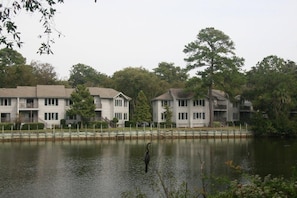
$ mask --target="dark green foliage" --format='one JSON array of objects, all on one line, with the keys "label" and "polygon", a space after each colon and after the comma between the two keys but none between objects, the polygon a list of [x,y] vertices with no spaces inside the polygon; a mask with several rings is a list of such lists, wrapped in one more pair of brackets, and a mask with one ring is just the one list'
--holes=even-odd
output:
[{"label": "dark green foliage", "polygon": [[[176,128],[176,123],[171,122],[171,124],[169,125],[165,122],[161,122],[160,124],[159,122],[159,127],[162,128],[172,128],[170,127],[175,128]],[[155,123],[155,126],[157,126],[157,123]]]},{"label": "dark green foliage", "polygon": [[14,127],[14,123],[0,123],[0,130],[4,129],[5,130],[11,130],[11,127],[15,128]]},{"label": "dark green foliage", "polygon": [[5,48],[0,51],[0,88],[14,88],[18,86],[25,86],[46,85],[50,85],[57,84],[57,75],[52,65],[45,63],[45,64],[37,62],[33,62],[29,65],[26,65],[26,60],[21,54],[14,50]]},{"label": "dark green foliage", "polygon": [[78,85],[75,90],[71,95],[71,101],[73,102],[70,108],[67,112],[70,115],[76,115],[80,116],[82,123],[82,127],[85,123],[86,125],[90,120],[92,118],[95,116],[95,107],[94,100],[89,91],[84,85]]},{"label": "dark green foliage", "polygon": [[[239,71],[242,65],[243,65],[244,59],[236,56],[234,51],[235,49],[233,41],[225,34],[221,31],[214,28],[210,27],[201,30],[198,34],[196,40],[190,43],[185,46],[184,52],[188,56],[184,60],[188,62],[187,69],[189,70],[196,69],[202,67],[206,69],[197,72],[197,76],[201,79],[198,86],[196,85],[191,89],[196,91],[205,92],[206,88],[208,92],[209,104],[209,111],[210,119],[209,126],[212,126],[213,122],[213,111],[212,106],[213,99],[212,90],[215,88],[224,91],[232,98],[239,94],[241,86],[244,84],[244,80],[243,75]],[[202,88],[200,90],[196,89],[200,87]]]},{"label": "dark green foliage", "polygon": [[118,71],[114,73],[112,78],[114,81],[114,89],[119,90],[124,93],[128,96],[132,98],[132,108],[134,107],[136,99],[140,91],[142,91],[146,93],[147,100],[149,101],[158,95],[164,93],[169,87],[168,88],[168,83],[159,79],[154,73],[150,72],[146,69],[139,67],[132,68],[131,66],[120,71]]},{"label": "dark green foliage", "polygon": [[143,91],[140,91],[138,95],[136,101],[136,105],[133,120],[137,123],[147,122],[150,123],[151,121],[151,116],[152,118],[150,111],[150,106],[145,95]]},{"label": "dark green foliage", "polygon": [[22,65],[26,64],[26,60],[21,54],[14,50],[8,48],[4,48],[0,50],[0,68],[6,66],[18,65]]},{"label": "dark green foliage", "polygon": [[62,128],[66,128],[66,120],[65,119],[61,119],[60,121],[60,125]]},{"label": "dark green foliage", "polygon": [[93,129],[95,126],[95,129],[102,129],[100,128],[104,129],[108,128],[108,123],[104,121],[97,121],[95,122],[89,122],[88,124],[88,128]]},{"label": "dark green foliage", "polygon": [[111,87],[112,83],[112,80],[108,76],[97,71],[93,68],[89,66],[82,64],[75,64],[77,65],[73,65],[70,71],[70,74],[69,83],[72,87],[76,87],[78,85],[84,85],[88,87],[97,87],[95,86],[104,87]]},{"label": "dark green foliage", "polygon": [[168,83],[169,83],[169,88],[184,88],[185,84],[185,83],[188,78],[187,70],[185,69],[181,69],[180,67],[176,66],[174,66],[174,63],[170,63],[162,62],[160,63],[159,63],[158,67],[153,69],[155,74],[162,80]]},{"label": "dark green foliage", "polygon": [[136,122],[132,120],[130,121],[125,121],[125,127],[135,127],[136,126]]},{"label": "dark green foliage", "polygon": [[173,113],[171,109],[168,105],[165,105],[164,110],[165,108],[165,113],[164,111],[165,115],[165,119],[166,121],[165,120],[166,126],[171,126],[172,124],[172,115]]},{"label": "dark green foliage", "polygon": [[260,62],[247,73],[247,85],[242,97],[252,102],[254,110],[256,111],[253,118],[253,129],[257,135],[287,135],[285,136],[295,135],[296,127],[295,120],[293,112],[297,109],[296,92],[297,94],[297,74],[296,72],[297,66],[294,62],[285,60],[276,56],[268,56]]},{"label": "dark green foliage", "polygon": [[41,130],[44,129],[44,123],[25,123],[27,124],[22,125],[21,129],[24,130],[39,130],[37,129]]},{"label": "dark green foliage", "polygon": [[278,197],[282,198],[291,197],[297,197],[297,184],[296,180],[292,178],[288,180],[281,177],[276,177],[274,178],[269,175],[263,178],[257,175],[249,175],[248,178],[248,183],[243,184],[237,180],[231,182],[229,189],[222,192],[220,192],[215,195],[209,196],[211,198],[260,198],[258,197],[265,198]]}]

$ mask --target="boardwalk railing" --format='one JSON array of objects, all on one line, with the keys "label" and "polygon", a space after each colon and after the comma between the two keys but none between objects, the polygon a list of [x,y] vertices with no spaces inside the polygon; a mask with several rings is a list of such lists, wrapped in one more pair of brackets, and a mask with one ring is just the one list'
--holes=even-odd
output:
[{"label": "boardwalk railing", "polygon": [[0,135],[0,141],[43,141],[66,140],[101,139],[113,139],[117,140],[136,139],[160,139],[169,138],[167,139],[180,138],[186,139],[195,138],[247,138],[252,137],[252,133],[247,130],[176,130],[178,129],[172,130],[159,129],[153,130],[131,130],[127,131],[123,130],[108,131],[98,130],[90,130],[82,131],[78,130],[74,131],[61,129],[57,130],[54,129],[50,131],[43,130],[45,131],[13,131],[15,130],[8,131],[4,131],[3,129]]}]

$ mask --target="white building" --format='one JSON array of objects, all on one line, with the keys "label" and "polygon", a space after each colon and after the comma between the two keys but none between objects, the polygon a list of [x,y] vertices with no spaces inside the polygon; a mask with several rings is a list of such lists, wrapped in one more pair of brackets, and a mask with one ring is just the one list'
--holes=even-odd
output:
[{"label": "white building", "polygon": [[[161,123],[166,121],[165,116],[165,105],[168,105],[173,114],[172,117],[172,122],[176,123],[176,127],[199,127],[208,126],[210,118],[209,111],[209,101],[207,97],[203,98],[196,99],[193,93],[186,92],[184,89],[176,89],[172,88],[167,92],[157,97],[152,100],[153,112],[153,122],[157,123]],[[229,122],[239,121],[239,108],[235,105],[232,104],[224,92],[217,90],[213,90],[213,99],[214,97],[213,105],[214,121],[220,122],[223,125]]]},{"label": "white building", "polygon": [[[17,119],[23,123],[32,122],[41,122],[45,124],[45,127],[50,128],[55,125],[60,125],[60,120],[65,119],[67,123],[76,122],[80,120],[78,117],[67,117],[66,112],[70,107],[70,96],[74,89],[70,88],[66,88],[62,85],[38,85],[36,86],[19,86],[16,88],[0,88],[0,114],[1,118],[0,122],[15,122]],[[96,107],[95,111],[96,115],[94,120],[111,120],[116,117],[119,120],[118,125],[123,126],[125,122],[129,120],[129,104],[130,98],[122,93],[113,89],[107,88],[89,87],[90,94],[94,97],[94,102]]]}]

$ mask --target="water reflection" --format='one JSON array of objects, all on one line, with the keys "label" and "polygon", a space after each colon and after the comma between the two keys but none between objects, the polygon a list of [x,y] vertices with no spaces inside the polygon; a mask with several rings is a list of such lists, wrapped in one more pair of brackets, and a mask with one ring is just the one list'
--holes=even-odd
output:
[{"label": "water reflection", "polygon": [[143,158],[148,140],[100,141],[43,142],[5,143],[0,143],[0,197],[120,197],[122,192],[132,191],[137,188],[151,196],[162,193],[160,181],[156,174],[156,170],[160,173],[167,187],[172,188],[176,185],[186,180],[189,188],[199,190],[201,186],[201,160],[205,162],[205,170],[208,176],[226,176],[237,177],[236,172],[228,167],[225,162],[232,160],[234,164],[239,165],[247,171],[262,175],[273,174],[289,177],[291,173],[290,168],[296,165],[296,157],[297,145],[294,140],[263,140],[241,139],[194,139],[185,139],[181,140],[153,140],[151,147],[151,159],[148,173],[144,173],[144,165]]}]

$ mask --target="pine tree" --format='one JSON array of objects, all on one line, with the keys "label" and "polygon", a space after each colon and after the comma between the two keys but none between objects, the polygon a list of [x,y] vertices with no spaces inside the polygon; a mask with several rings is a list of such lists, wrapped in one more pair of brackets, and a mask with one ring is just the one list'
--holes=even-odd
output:
[{"label": "pine tree", "polygon": [[148,124],[151,120],[151,117],[150,106],[145,95],[143,91],[140,91],[136,99],[136,104],[134,116],[134,121],[137,123],[148,122]]},{"label": "pine tree", "polygon": [[72,92],[71,97],[72,104],[67,112],[70,115],[80,115],[82,127],[84,123],[85,124],[89,122],[91,118],[95,116],[95,107],[94,100],[89,91],[84,85],[78,85],[75,90],[76,91]]}]

